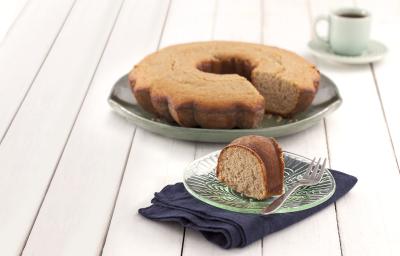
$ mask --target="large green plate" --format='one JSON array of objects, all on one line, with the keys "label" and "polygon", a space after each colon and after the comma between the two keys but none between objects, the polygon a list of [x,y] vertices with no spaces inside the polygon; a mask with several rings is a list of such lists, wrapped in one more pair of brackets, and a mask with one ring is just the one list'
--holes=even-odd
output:
[{"label": "large green plate", "polygon": [[238,137],[246,135],[260,135],[274,137],[279,137],[299,132],[310,127],[315,124],[328,114],[334,111],[341,105],[342,101],[337,87],[329,78],[322,74],[321,75],[320,87],[316,96],[310,107],[305,111],[296,115],[289,119],[285,119],[278,116],[270,115],[266,114],[259,128],[250,129],[218,129],[190,128],[182,127],[157,118],[145,111],[138,105],[131,92],[127,76],[126,75],[119,79],[113,86],[108,102],[115,111],[139,127],[164,136],[184,140],[210,142],[229,142]]}]

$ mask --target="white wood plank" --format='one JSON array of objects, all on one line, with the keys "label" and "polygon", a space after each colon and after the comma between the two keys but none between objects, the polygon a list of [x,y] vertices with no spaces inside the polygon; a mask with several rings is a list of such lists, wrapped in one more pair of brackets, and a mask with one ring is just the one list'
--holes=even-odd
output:
[{"label": "white wood plank", "polygon": [[400,94],[400,88],[397,84],[397,80],[400,52],[399,46],[400,44],[400,34],[390,32],[398,30],[400,23],[400,2],[398,1],[386,0],[381,2],[371,1],[359,1],[357,2],[359,6],[370,10],[373,16],[372,29],[372,38],[373,38],[382,42],[388,47],[389,52],[383,61],[373,64],[373,68],[376,76],[377,88],[379,90],[388,125],[391,133],[392,141],[396,154],[398,167],[399,167],[400,157],[400,101],[397,99]]},{"label": "white wood plank", "polygon": [[196,143],[196,150],[195,157],[196,159],[206,155],[217,150],[219,150],[223,148],[227,144],[219,143],[213,143],[200,142]]},{"label": "white wood plank", "polygon": [[193,159],[194,153],[194,149],[191,143],[185,142],[175,141],[152,134],[141,129],[137,129],[134,140],[132,149],[126,170],[108,235],[104,249],[103,255],[179,255],[181,250],[181,246],[183,235],[183,229],[176,224],[168,225],[161,223],[148,220],[141,216],[137,213],[138,209],[149,205],[154,193],[158,191],[166,185],[175,183],[181,180],[181,172],[186,165]]},{"label": "white wood plank", "polygon": [[[304,220],[299,223],[265,238],[263,245],[264,255],[341,255],[334,204],[324,210]],[[265,12],[264,21],[264,43],[278,46],[295,52],[305,57],[312,62],[316,61],[306,52],[306,44],[311,39],[310,22],[308,15],[308,9],[306,1],[288,1],[265,1],[264,8]],[[320,157],[328,157],[323,121],[319,124],[301,133],[278,139],[283,149],[292,152],[306,156],[311,158],[315,156]],[[283,239],[290,246],[282,246]]]},{"label": "white wood plank", "polygon": [[[106,100],[112,84],[146,54],[152,51],[157,47],[168,3],[160,4],[158,0],[150,1],[126,1],[124,4],[83,106],[75,125],[44,202],[42,206],[24,251],[25,255],[98,255],[102,249],[114,205],[131,143],[134,129],[133,125],[111,112]],[[140,34],[140,41],[136,36]]]},{"label": "white wood plank", "polygon": [[261,14],[262,1],[258,0],[251,1],[239,0],[232,1],[226,0],[218,0],[216,8],[216,18],[213,39],[217,40],[221,40],[244,41],[258,43],[261,41]]},{"label": "white wood plank", "polygon": [[[121,1],[90,1],[82,0],[76,4],[53,48],[36,79],[34,84],[23,104],[0,148],[1,179],[0,184],[0,203],[2,207],[0,214],[0,247],[5,255],[16,254],[21,250],[57,164],[84,97],[105,45],[119,9]],[[71,184],[72,189],[75,184]]]},{"label": "white wood plank", "polygon": [[172,0],[169,15],[166,24],[166,28],[161,39],[160,46],[165,47],[169,45],[197,41],[203,41],[210,40],[212,36],[211,32],[213,28],[213,21],[215,5],[214,0],[196,1]]},{"label": "white wood plank", "polygon": [[[260,42],[261,34],[261,1],[247,1],[243,0],[237,1],[227,1],[223,0],[217,2],[215,13],[215,21],[213,39],[218,40],[232,40],[237,41]],[[185,238],[183,251],[183,255],[189,255],[193,256],[198,255],[261,255],[261,240],[256,242],[244,248],[239,249],[225,250],[211,243],[204,239],[200,239],[201,235],[199,233],[186,229]],[[216,150],[222,147],[222,144],[217,144],[197,143],[196,158]]]},{"label": "white wood plank", "polygon": [[[396,0],[384,0],[380,1],[370,0],[353,0],[355,6],[367,9],[372,15],[373,20],[372,25],[372,33],[384,32],[379,30],[379,23],[383,21],[387,21],[388,23],[392,23],[396,24],[395,20],[399,18],[400,8],[400,2]],[[389,33],[390,30],[384,30],[386,36],[389,36],[393,33]],[[386,40],[380,37],[376,37],[376,39],[381,40]],[[392,34],[397,34],[396,32]]]},{"label": "white wood plank", "polygon": [[6,36],[8,31],[12,28],[12,26],[16,21],[18,18],[22,13],[24,8],[28,1],[29,0],[12,0],[14,1],[1,0],[0,3],[0,45]]},{"label": "white wood plank", "polygon": [[[398,214],[400,210],[398,204],[394,203],[398,200],[400,184],[398,172],[376,92],[375,87],[369,67],[355,67],[320,64],[322,71],[327,73],[338,85],[344,101],[342,107],[327,120],[327,127],[332,166],[352,174],[359,178],[359,182],[352,192],[337,204],[339,225],[342,241],[343,255],[349,255],[359,254],[366,255],[399,255],[399,219],[393,214]],[[395,239],[398,241],[389,243],[389,239]]]},{"label": "white wood plank", "polygon": [[[333,255],[337,256],[341,255],[340,245],[337,227],[335,208],[333,204],[325,209],[306,219],[296,224],[276,233],[272,234],[264,239],[263,247],[264,249],[264,255],[292,255],[296,254],[301,255]],[[324,127],[322,122],[317,125],[301,133],[282,138],[278,138],[278,140],[284,150],[306,156],[311,158],[315,156],[320,157],[328,157],[327,149],[325,143]],[[282,246],[282,240],[291,245],[289,246]]]},{"label": "white wood plank", "polygon": [[[172,184],[181,181],[183,168],[194,159],[195,148],[194,143],[174,140],[166,138],[138,129],[135,136],[128,164],[123,181],[103,253],[105,255],[179,255],[181,251],[183,235],[183,229],[175,224],[170,225],[151,221],[144,218],[137,213],[138,209],[149,205],[154,192],[158,191],[168,184]],[[214,1],[174,0],[171,4],[160,47],[164,47],[171,44],[195,41],[209,40],[211,36]]]},{"label": "white wood plank", "polygon": [[[290,1],[286,0],[280,1],[264,0],[264,12],[263,25],[264,29],[263,36],[264,34],[263,42],[268,45],[276,46],[280,48],[287,49],[293,51],[309,60],[311,62],[315,62],[312,56],[307,52],[307,44],[311,36],[307,6],[305,1],[301,0]],[[292,29],[295,25],[296,29]]]},{"label": "white wood plank", "polygon": [[[320,68],[337,83],[344,100],[342,107],[327,119],[327,130],[331,160],[333,167],[346,171],[358,177],[359,181],[350,194],[337,203],[338,221],[342,245],[343,255],[399,255],[400,232],[398,228],[400,224],[398,216],[400,209],[397,203],[400,190],[400,179],[390,140],[371,71],[368,65],[355,66],[336,64],[318,61]],[[315,15],[324,3],[312,1],[312,13]]]},{"label": "white wood plank", "polygon": [[62,0],[58,1],[46,0],[31,0],[23,11],[21,15],[8,33],[6,39],[0,45],[0,143],[7,130],[26,93],[47,56],[73,5],[74,0]]}]

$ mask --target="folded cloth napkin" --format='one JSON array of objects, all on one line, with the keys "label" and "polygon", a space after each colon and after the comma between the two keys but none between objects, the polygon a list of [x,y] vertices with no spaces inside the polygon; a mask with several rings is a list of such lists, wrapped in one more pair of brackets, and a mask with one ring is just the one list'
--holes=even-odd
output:
[{"label": "folded cloth napkin", "polygon": [[236,213],[211,206],[200,201],[189,194],[182,183],[178,183],[174,185],[168,185],[158,192],[152,200],[152,205],[146,208],[139,209],[139,213],[145,217],[154,220],[176,222],[185,227],[200,231],[206,239],[226,249],[238,247],[243,247],[271,233],[278,231],[298,222],[319,211],[337,200],[349,191],[357,183],[357,178],[341,172],[330,170],[336,182],[336,190],[332,197],[325,202],[315,207],[305,210],[297,212],[281,214],[274,214],[265,216],[261,215]]}]

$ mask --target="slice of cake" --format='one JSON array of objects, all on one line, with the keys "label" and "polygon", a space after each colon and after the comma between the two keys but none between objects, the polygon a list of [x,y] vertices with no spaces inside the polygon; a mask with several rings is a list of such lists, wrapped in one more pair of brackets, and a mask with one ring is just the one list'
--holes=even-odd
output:
[{"label": "slice of cake", "polygon": [[217,178],[234,190],[247,196],[261,200],[274,195],[279,195],[283,193],[284,169],[284,164],[282,151],[279,145],[274,139],[261,136],[250,135],[236,139],[223,149],[219,155],[216,173]]}]

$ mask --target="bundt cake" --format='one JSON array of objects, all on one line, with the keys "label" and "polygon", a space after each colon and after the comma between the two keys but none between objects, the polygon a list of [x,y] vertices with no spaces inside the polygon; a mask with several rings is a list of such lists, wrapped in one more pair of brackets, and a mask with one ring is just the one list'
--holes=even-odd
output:
[{"label": "bundt cake", "polygon": [[132,69],[129,75],[130,83],[137,102],[143,109],[169,121],[174,121],[182,126],[189,127],[220,128],[253,128],[260,124],[265,112],[277,114],[283,116],[290,116],[306,109],[311,103],[318,89],[320,76],[318,70],[311,64],[301,57],[291,52],[277,48],[257,44],[237,42],[214,41],[183,44],[167,47],[146,57]]},{"label": "bundt cake", "polygon": [[219,156],[216,171],[216,175],[219,180],[237,192],[249,197],[255,198],[260,200],[275,195],[279,195],[283,193],[284,172],[284,164],[282,151],[279,145],[274,139],[260,136],[249,135],[236,139],[223,149]]}]

